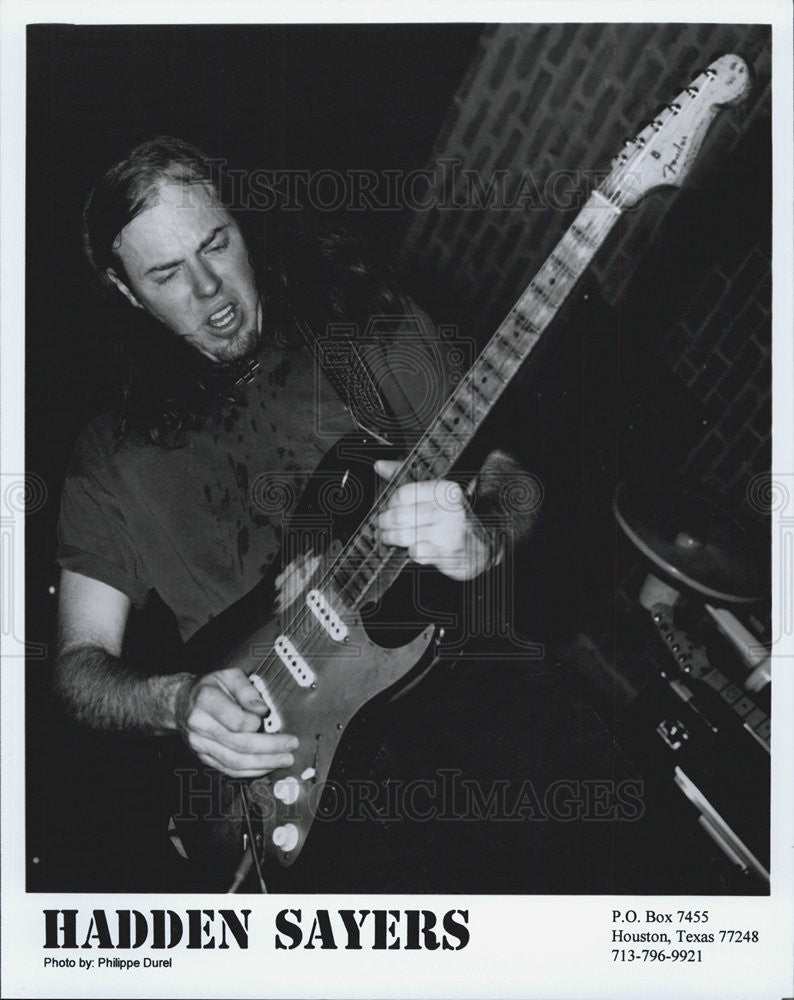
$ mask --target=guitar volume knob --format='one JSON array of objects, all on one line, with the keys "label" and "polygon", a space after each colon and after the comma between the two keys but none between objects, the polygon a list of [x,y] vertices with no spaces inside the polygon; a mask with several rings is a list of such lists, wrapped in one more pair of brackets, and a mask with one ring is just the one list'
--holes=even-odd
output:
[{"label": "guitar volume knob", "polygon": [[272,835],[272,841],[274,845],[285,852],[289,852],[294,849],[297,845],[299,837],[299,833],[295,824],[289,823],[278,826],[274,829]]},{"label": "guitar volume knob", "polygon": [[300,785],[295,777],[291,776],[286,778],[277,780],[273,787],[273,793],[276,798],[287,805],[290,805],[297,801],[300,793]]}]

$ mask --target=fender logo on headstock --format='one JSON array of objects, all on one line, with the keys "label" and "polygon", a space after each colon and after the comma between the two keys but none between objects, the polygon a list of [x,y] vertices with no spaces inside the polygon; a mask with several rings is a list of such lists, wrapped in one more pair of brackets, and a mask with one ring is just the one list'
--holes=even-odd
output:
[{"label": "fender logo on headstock", "polygon": [[672,144],[675,151],[675,155],[671,161],[663,165],[663,175],[666,179],[669,176],[675,176],[677,172],[676,165],[686,145],[689,136],[683,136],[680,141]]}]

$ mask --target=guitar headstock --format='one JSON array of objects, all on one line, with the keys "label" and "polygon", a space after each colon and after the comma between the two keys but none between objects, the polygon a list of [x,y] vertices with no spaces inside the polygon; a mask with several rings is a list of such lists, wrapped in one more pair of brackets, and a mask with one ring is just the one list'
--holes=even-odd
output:
[{"label": "guitar headstock", "polygon": [[650,191],[663,186],[681,186],[699,152],[708,129],[721,108],[740,103],[750,91],[750,75],[747,65],[738,55],[725,55],[716,60],[700,74],[635,137],[627,140],[624,150],[613,161],[613,169],[599,188],[600,193],[619,209],[633,206]]}]

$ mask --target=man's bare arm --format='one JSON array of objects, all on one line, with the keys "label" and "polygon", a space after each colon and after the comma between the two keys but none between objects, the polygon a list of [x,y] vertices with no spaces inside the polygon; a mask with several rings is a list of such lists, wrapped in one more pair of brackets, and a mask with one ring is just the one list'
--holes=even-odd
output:
[{"label": "man's bare arm", "polygon": [[130,605],[129,599],[113,587],[71,571],[63,571],[61,587],[59,625],[59,654],[56,671],[56,687],[73,717],[93,728],[156,735],[178,730],[200,760],[234,777],[253,777],[290,764],[297,740],[289,734],[265,734],[258,731],[267,707],[242,671],[233,667],[200,677],[187,673],[142,678],[128,669],[120,656]]},{"label": "man's bare arm", "polygon": [[71,648],[58,657],[56,673],[56,689],[71,715],[78,721],[90,728],[160,735],[176,730],[176,708],[179,695],[194,679],[188,674],[142,678],[129,672],[121,659],[111,655],[98,646],[85,645]]},{"label": "man's bare arm", "polygon": [[56,666],[56,688],[68,710],[80,722],[92,728],[153,734],[163,734],[176,729],[176,705],[178,693],[192,681],[188,674],[142,678],[129,671],[120,656],[131,601],[123,593],[101,582],[70,571],[63,571],[61,583],[59,625],[59,653]]}]

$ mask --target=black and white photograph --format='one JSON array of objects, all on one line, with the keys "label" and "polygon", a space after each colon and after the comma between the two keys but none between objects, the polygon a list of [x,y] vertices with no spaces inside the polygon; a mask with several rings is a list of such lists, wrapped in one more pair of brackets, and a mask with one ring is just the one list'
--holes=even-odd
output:
[{"label": "black and white photograph", "polygon": [[[520,962],[524,931],[571,912],[599,927],[586,951],[603,981],[577,996],[689,996],[786,996],[789,856],[775,853],[791,819],[778,769],[790,766],[789,680],[793,481],[787,476],[790,355],[784,264],[776,219],[791,212],[789,135],[774,132],[780,6],[761,4],[733,20],[681,20],[598,19],[494,20],[369,21],[263,20],[152,23],[49,17],[25,25],[22,237],[17,283],[24,332],[15,355],[22,465],[3,464],[3,572],[22,582],[4,602],[4,644],[23,716],[14,719],[15,828],[13,884],[32,920],[31,967],[54,996],[222,996],[236,954],[277,968],[272,993],[243,978],[232,995],[360,996],[445,995],[573,996],[572,970],[538,979]],[[398,986],[394,962],[405,949],[439,976]],[[478,980],[500,940],[512,954],[505,973]],[[4,934],[9,935],[9,852],[4,847]],[[574,937],[554,960],[576,965]],[[9,392],[9,351],[4,334],[3,394]]]}]

